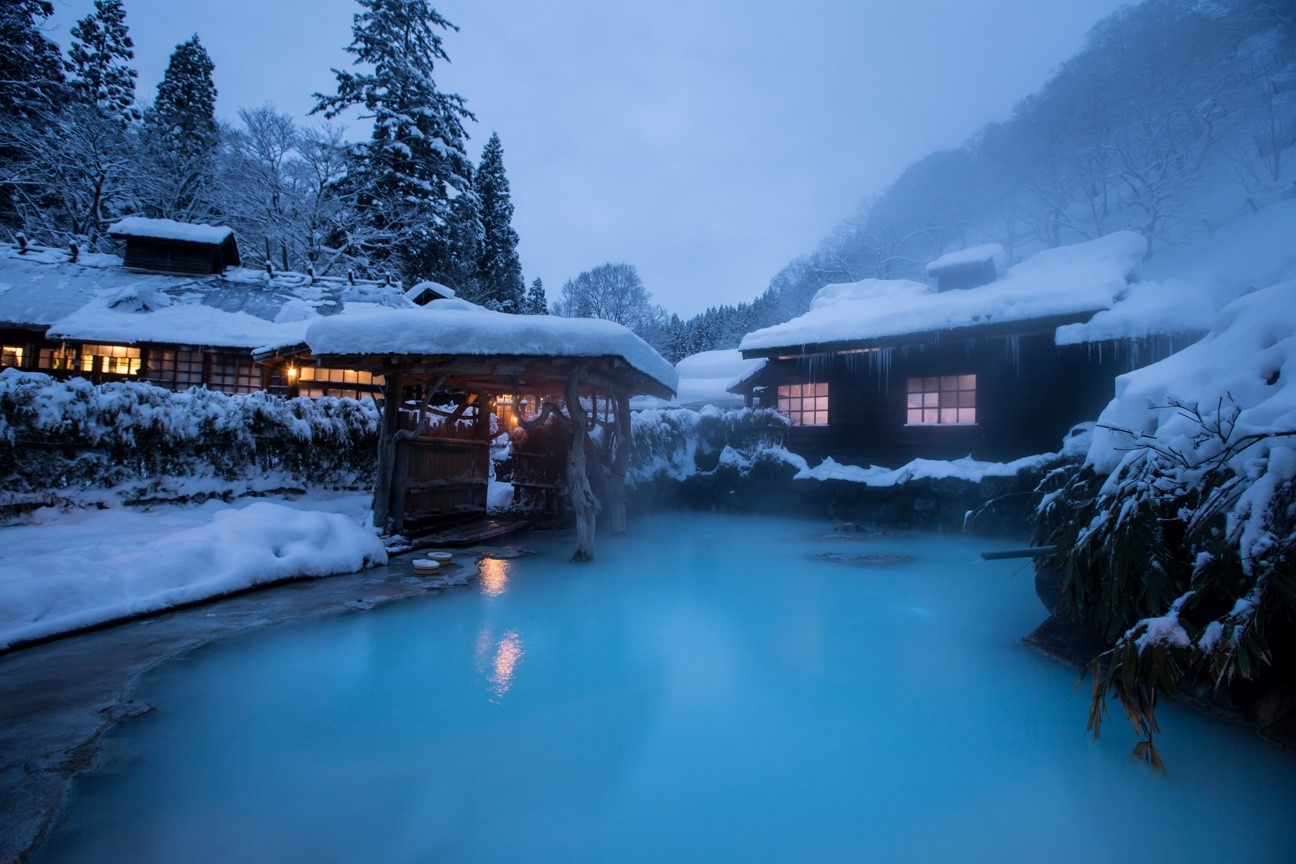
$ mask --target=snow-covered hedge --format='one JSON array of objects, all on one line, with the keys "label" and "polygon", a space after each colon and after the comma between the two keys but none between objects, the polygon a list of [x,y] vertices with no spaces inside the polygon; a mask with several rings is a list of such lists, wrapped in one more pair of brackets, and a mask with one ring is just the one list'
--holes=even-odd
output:
[{"label": "snow-covered hedge", "polygon": [[682,481],[697,474],[712,471],[722,464],[741,469],[750,467],[753,460],[764,457],[777,458],[790,455],[781,446],[790,424],[785,417],[770,409],[738,409],[722,410],[708,405],[699,411],[681,408],[650,409],[632,413],[632,447],[627,481],[632,486],[659,480]]},{"label": "snow-covered hedge", "polygon": [[322,485],[341,487],[368,486],[375,468],[379,415],[372,401],[329,398],[287,400],[261,393],[235,397],[199,388],[175,392],[138,381],[95,385],[82,378],[59,381],[45,375],[9,369],[0,373],[0,481],[8,493],[58,492],[72,498],[97,490],[113,490],[123,501],[185,497],[291,486]]},{"label": "snow-covered hedge", "polygon": [[1296,282],[1287,282],[1246,296],[1223,309],[1208,337],[1164,361],[1118,378],[1117,397],[1101,415],[1086,463],[1043,501],[1036,541],[1060,546],[1051,563],[1062,571],[1063,604],[1074,616],[1097,626],[1111,648],[1094,664],[1095,688],[1089,726],[1097,732],[1109,692],[1117,697],[1143,739],[1141,753],[1156,762],[1151,740],[1157,695],[1173,695],[1185,680],[1220,689],[1247,680],[1252,693],[1278,684],[1291,689],[1296,677],[1296,299]]}]

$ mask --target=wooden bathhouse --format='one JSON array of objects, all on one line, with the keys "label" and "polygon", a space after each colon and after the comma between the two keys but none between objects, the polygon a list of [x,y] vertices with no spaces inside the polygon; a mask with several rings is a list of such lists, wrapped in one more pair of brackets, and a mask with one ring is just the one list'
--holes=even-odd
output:
[{"label": "wooden bathhouse", "polygon": [[741,345],[743,357],[766,361],[732,388],[754,406],[776,408],[792,421],[787,446],[806,457],[897,467],[919,458],[1001,461],[1057,449],[1073,425],[1096,417],[1111,398],[1117,375],[1162,357],[1202,335],[1209,320],[1209,306],[1136,281],[1147,243],[1133,232],[1120,232],[1087,243],[1050,250],[1008,269],[1002,248],[989,245],[944,256],[929,267],[930,282],[871,280],[822,288],[805,316],[746,335]]},{"label": "wooden bathhouse", "polygon": [[[563,460],[560,475],[542,470],[513,478],[515,487],[566,495],[578,525],[576,561],[592,558],[595,510],[602,509],[614,532],[624,529],[624,484],[630,432],[629,399],[638,393],[669,399],[678,381],[673,367],[630,330],[608,321],[494,313],[457,300],[446,300],[418,310],[387,310],[315,321],[306,332],[305,346],[320,368],[361,369],[384,381],[384,420],[374,507],[375,525],[389,534],[415,534],[483,515],[487,508],[492,424],[521,425],[528,434],[515,439],[516,457],[534,456],[539,466],[556,454]],[[526,439],[534,432],[536,447],[526,448]]]}]

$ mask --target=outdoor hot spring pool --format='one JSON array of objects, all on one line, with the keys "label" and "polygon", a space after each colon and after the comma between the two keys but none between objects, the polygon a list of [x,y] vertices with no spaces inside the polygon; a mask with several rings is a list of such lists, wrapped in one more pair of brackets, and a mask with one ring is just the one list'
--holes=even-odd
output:
[{"label": "outdoor hot spring pool", "polygon": [[[933,861],[1296,861],[1296,759],[1241,730],[1168,705],[1162,709],[1164,776],[1131,759],[1132,735],[1119,714],[1111,717],[1099,742],[1086,734],[1087,689],[1074,690],[1075,672],[1035,653],[1018,640],[1043,619],[1028,564],[977,562],[977,551],[1009,544],[925,535],[872,539],[825,539],[830,523],[677,513],[636,521],[628,538],[600,537],[595,565],[569,565],[570,534],[523,536],[534,557],[488,563],[473,586],[357,614],[277,627],[200,650],[149,674],[137,695],[159,709],[114,731],[108,766],[80,782],[70,812],[36,860],[44,862]],[[823,560],[816,553],[878,557],[862,564]]]}]

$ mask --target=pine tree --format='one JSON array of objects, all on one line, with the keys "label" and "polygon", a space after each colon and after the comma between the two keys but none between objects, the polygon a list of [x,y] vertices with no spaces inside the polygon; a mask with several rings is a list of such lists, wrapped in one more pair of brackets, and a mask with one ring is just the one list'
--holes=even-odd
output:
[{"label": "pine tree", "polygon": [[484,306],[513,313],[523,311],[526,288],[517,252],[518,236],[511,225],[514,209],[510,197],[509,185],[503,163],[503,150],[498,134],[493,133],[484,148],[480,165],[474,177],[483,235],[478,262],[478,271]]},{"label": "pine tree", "polygon": [[445,274],[424,269],[434,262],[454,259],[444,247],[449,243],[449,227],[456,217],[452,202],[471,191],[471,161],[466,154],[464,120],[474,119],[460,96],[439,91],[432,75],[437,61],[448,61],[439,30],[458,30],[423,0],[357,0],[363,11],[353,16],[352,41],[347,50],[362,71],[333,70],[338,82],[336,95],[315,94],[319,101],[313,110],[331,118],[353,106],[363,106],[363,117],[374,121],[372,137],[359,155],[361,201],[375,225],[387,235],[387,250],[397,249],[404,277],[411,281],[426,277],[446,278]]},{"label": "pine tree", "polygon": [[58,107],[66,96],[66,87],[59,47],[40,32],[39,24],[53,13],[53,4],[47,0],[4,0],[0,5],[0,115],[11,117],[26,117]]},{"label": "pine tree", "polygon": [[152,165],[150,188],[145,193],[147,208],[153,216],[186,220],[200,219],[206,214],[220,132],[215,116],[216,90],[213,80],[214,65],[196,35],[176,47],[171,57],[152,107],[144,115],[143,137]]},{"label": "pine tree", "polygon": [[127,64],[134,58],[133,45],[125,21],[125,11],[121,0],[95,0],[94,12],[77,22],[71,30],[72,40],[65,66],[71,77],[72,89],[82,100],[96,105],[106,114],[119,117],[126,121],[139,119],[139,111],[134,107],[137,72]]},{"label": "pine tree", "polygon": [[547,299],[541,278],[537,277],[533,281],[524,299],[523,310],[525,314],[542,315],[549,314]]}]

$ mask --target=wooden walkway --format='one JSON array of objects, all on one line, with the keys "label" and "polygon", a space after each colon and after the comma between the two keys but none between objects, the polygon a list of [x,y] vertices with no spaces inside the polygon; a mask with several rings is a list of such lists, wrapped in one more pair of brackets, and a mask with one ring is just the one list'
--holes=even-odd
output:
[{"label": "wooden walkway", "polygon": [[525,519],[500,519],[479,517],[472,520],[451,526],[440,525],[425,533],[419,533],[413,537],[418,547],[442,546],[454,548],[471,546],[530,527],[530,521]]}]

